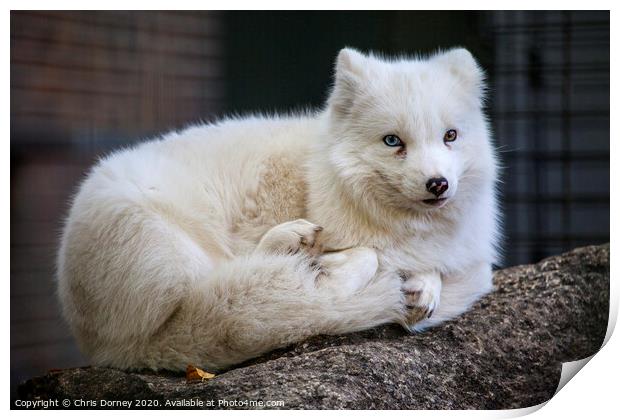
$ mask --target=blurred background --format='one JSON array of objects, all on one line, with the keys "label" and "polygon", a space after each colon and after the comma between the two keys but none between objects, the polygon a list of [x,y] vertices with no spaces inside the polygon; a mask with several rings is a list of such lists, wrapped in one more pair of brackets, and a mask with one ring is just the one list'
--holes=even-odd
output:
[{"label": "blurred background", "polygon": [[505,217],[505,266],[527,263],[579,246],[609,242],[609,11],[463,12],[51,12],[19,11],[11,13],[11,135],[11,385],[48,370],[89,364],[80,354],[60,316],[54,285],[54,259],[61,227],[70,198],[88,168],[106,152],[200,120],[209,121],[231,112],[282,111],[322,105],[330,85],[334,60],[340,47],[349,46],[388,53],[423,52],[460,45],[471,50],[490,76],[488,111],[504,167],[501,199]]}]

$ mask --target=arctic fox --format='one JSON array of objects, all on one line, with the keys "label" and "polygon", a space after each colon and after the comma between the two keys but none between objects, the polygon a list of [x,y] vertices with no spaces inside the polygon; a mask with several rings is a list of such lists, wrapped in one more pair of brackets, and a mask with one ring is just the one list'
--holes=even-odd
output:
[{"label": "arctic fox", "polygon": [[294,116],[236,118],[175,132],[103,158],[90,172],[75,197],[65,225],[58,258],[58,291],[64,314],[84,353],[96,364],[126,369],[183,369],[190,363],[216,371],[317,334],[343,334],[387,323],[399,323],[411,331],[421,330],[464,313],[474,301],[492,289],[491,267],[497,258],[498,214],[495,195],[496,160],[483,110],[484,74],[466,49],[454,49],[424,58],[386,58],[345,48],[337,56],[334,85],[325,107],[321,111]]}]

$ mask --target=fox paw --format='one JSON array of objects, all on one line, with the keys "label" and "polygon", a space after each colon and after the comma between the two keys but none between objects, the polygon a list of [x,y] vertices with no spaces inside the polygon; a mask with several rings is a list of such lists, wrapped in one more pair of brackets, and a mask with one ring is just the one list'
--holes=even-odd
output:
[{"label": "fox paw", "polygon": [[438,306],[440,301],[441,285],[441,278],[439,273],[430,273],[416,274],[412,276],[406,273],[402,273],[401,276],[403,283],[401,289],[404,295],[405,307],[405,322],[408,328],[412,329],[416,323],[431,317]]},{"label": "fox paw", "polygon": [[378,269],[378,260],[376,252],[373,249],[364,247],[354,247],[342,251],[325,253],[316,260],[316,267],[318,270],[317,282],[322,284],[346,295],[350,295],[361,289],[368,284],[375,275]]},{"label": "fox paw", "polygon": [[282,223],[269,230],[262,238],[257,247],[257,250],[276,253],[282,253],[295,254],[299,252],[305,252],[312,256],[318,256],[322,251],[322,245],[319,239],[319,236],[323,228],[304,219],[298,219],[293,221]]}]

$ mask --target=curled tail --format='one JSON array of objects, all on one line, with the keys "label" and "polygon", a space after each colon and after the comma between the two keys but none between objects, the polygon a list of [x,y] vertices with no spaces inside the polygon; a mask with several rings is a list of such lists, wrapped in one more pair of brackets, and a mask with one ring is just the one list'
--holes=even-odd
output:
[{"label": "curled tail", "polygon": [[377,257],[371,249],[358,248],[324,258],[325,271],[319,271],[304,252],[293,255],[260,251],[217,263],[183,231],[145,210],[113,203],[87,210],[74,207],[64,232],[59,258],[58,289],[63,311],[83,351],[97,364],[127,369],[140,368],[181,370],[189,363],[212,369],[220,369],[317,334],[338,334],[364,329],[402,318],[403,299],[398,276],[376,277]]}]

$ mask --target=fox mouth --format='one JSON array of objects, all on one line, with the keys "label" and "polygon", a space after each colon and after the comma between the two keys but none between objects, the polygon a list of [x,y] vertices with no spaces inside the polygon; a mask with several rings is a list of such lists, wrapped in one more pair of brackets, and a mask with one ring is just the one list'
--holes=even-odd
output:
[{"label": "fox mouth", "polygon": [[446,203],[447,199],[446,197],[444,197],[442,198],[427,199],[421,201],[424,201],[422,202],[430,206],[435,207],[441,207]]}]

